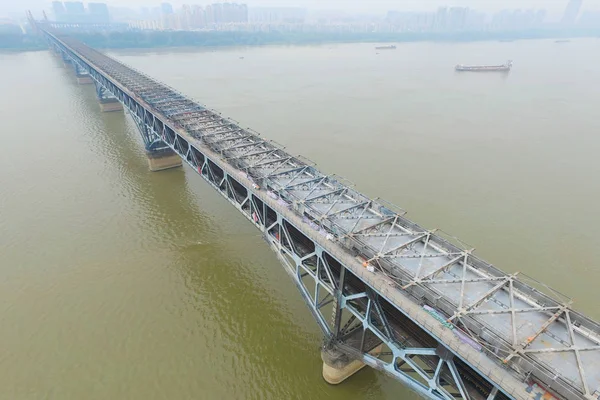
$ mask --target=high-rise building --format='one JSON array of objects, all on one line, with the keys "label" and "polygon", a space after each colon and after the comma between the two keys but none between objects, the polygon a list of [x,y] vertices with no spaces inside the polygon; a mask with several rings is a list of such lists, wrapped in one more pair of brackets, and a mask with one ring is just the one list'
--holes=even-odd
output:
[{"label": "high-rise building", "polygon": [[460,7],[450,7],[448,15],[448,28],[451,30],[463,30],[465,27],[467,18],[468,8]]},{"label": "high-rise building", "polygon": [[436,15],[435,13],[419,12],[410,12],[388,11],[386,19],[393,31],[400,31],[423,32],[432,30],[434,28]]},{"label": "high-rise building", "polygon": [[446,7],[439,7],[437,13],[436,12],[435,25],[435,30],[439,31],[443,31],[447,28],[448,12],[448,8]]},{"label": "high-rise building", "polygon": [[228,4],[227,2],[222,4],[222,19],[220,22],[224,23],[233,22],[235,18],[235,4],[229,3]]},{"label": "high-rise building", "polygon": [[89,21],[97,23],[108,23],[110,19],[109,14],[108,6],[104,3],[88,3]]},{"label": "high-rise building", "polygon": [[231,3],[225,3],[219,4],[213,4],[215,10],[221,9],[221,16],[219,22],[224,23],[236,23],[247,22],[248,18],[248,12],[247,5],[243,4]]},{"label": "high-rise building", "polygon": [[249,21],[254,22],[281,23],[302,23],[305,21],[307,13],[305,9],[297,7],[253,7],[249,9]]},{"label": "high-rise building", "polygon": [[193,28],[193,16],[191,7],[188,5],[183,5],[181,9],[179,20],[179,25],[178,29],[185,30],[189,30]]},{"label": "high-rise building", "polygon": [[162,3],[161,6],[161,13],[166,15],[168,14],[172,14],[174,13],[172,5],[169,3]]},{"label": "high-rise building", "polygon": [[55,21],[64,21],[66,12],[65,8],[62,2],[58,1],[53,1],[52,4],[52,8],[54,16]]},{"label": "high-rise building", "polygon": [[70,2],[64,2],[66,20],[72,22],[81,22],[86,20],[85,10],[84,6],[82,2],[77,2],[74,1]]},{"label": "high-rise building", "polygon": [[206,27],[205,13],[204,9],[200,6],[198,5],[194,5],[192,9],[192,29],[197,29]]},{"label": "high-rise building", "polygon": [[477,12],[470,9],[466,16],[466,20],[465,29],[471,31],[478,31],[484,29],[486,26],[487,18],[485,13]]},{"label": "high-rise building", "polygon": [[180,17],[178,14],[172,13],[174,14],[163,14],[161,17],[161,24],[160,24],[162,29],[180,29]]},{"label": "high-rise building", "polygon": [[215,24],[215,13],[213,5],[207,5],[205,11],[205,22],[207,26],[211,26],[209,25]]},{"label": "high-rise building", "polygon": [[564,24],[570,25],[574,24],[581,9],[582,4],[583,0],[569,0],[567,6],[563,15],[562,22]]},{"label": "high-rise building", "polygon": [[249,12],[248,7],[246,4],[242,4],[240,8],[240,14],[242,21],[243,22],[245,23],[249,21]]},{"label": "high-rise building", "polygon": [[214,23],[219,24],[223,22],[223,4],[219,3],[214,3],[216,4],[212,4],[213,11]]},{"label": "high-rise building", "polygon": [[175,29],[176,21],[177,19],[174,13],[172,5],[169,3],[162,3],[160,6],[161,21],[161,25],[162,29]]},{"label": "high-rise building", "polygon": [[68,1],[70,2],[64,2],[64,6],[67,14],[84,14],[85,10],[84,6],[82,2]]}]

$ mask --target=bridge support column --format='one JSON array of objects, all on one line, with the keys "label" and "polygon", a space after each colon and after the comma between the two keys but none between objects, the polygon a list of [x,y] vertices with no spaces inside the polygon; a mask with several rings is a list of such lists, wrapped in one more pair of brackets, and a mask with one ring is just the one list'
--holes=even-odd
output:
[{"label": "bridge support column", "polygon": [[71,60],[66,53],[61,51],[60,54],[61,57],[63,62],[63,66],[66,68],[70,68],[74,65],[71,64]]},{"label": "bridge support column", "polygon": [[94,82],[87,70],[80,65],[79,64],[79,63],[74,61],[73,63],[75,70],[77,82],[80,84],[93,84]]},{"label": "bridge support column", "polygon": [[89,74],[77,74],[77,82],[82,85],[89,84],[93,84],[94,82],[93,80]]},{"label": "bridge support column", "polygon": [[[342,351],[333,346],[334,347],[323,347],[321,351],[321,356],[323,363],[322,375],[325,381],[330,384],[336,385],[341,383],[359,371],[367,365],[360,360],[353,359]],[[368,353],[375,355],[381,352],[382,346],[381,344]]]},{"label": "bridge support column", "polygon": [[104,87],[100,84],[92,80],[92,83],[96,83],[96,93],[100,104],[100,108],[102,112],[108,112],[123,111],[123,107],[117,98]]},{"label": "bridge support column", "polygon": [[100,108],[102,112],[108,112],[123,111],[123,107],[121,103],[115,98],[107,98],[105,99],[100,99]]},{"label": "bridge support column", "polygon": [[168,148],[164,149],[151,151],[146,151],[148,159],[149,170],[155,172],[173,168],[182,166],[182,159],[172,150]]}]

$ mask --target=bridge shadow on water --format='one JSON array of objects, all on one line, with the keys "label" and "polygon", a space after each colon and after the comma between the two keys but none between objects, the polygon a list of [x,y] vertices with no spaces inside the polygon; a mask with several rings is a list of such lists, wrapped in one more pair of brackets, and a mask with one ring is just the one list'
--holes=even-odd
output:
[{"label": "bridge shadow on water", "polygon": [[[387,398],[386,393],[404,398],[415,397],[398,383],[367,368],[339,387],[328,386],[322,379],[319,352],[321,333],[296,288],[261,237],[261,233],[254,228],[219,195],[187,166],[160,172],[149,172],[142,141],[132,120],[122,113],[100,113],[93,85],[79,87],[88,119],[97,126],[98,135],[90,138],[92,151],[107,160],[102,167],[108,175],[118,177],[114,186],[134,203],[141,230],[144,236],[143,249],[149,252],[161,252],[160,260],[167,254],[170,260],[163,268],[175,270],[181,278],[185,309],[170,309],[171,313],[181,319],[181,327],[164,327],[176,331],[171,335],[198,336],[208,344],[208,354],[199,354],[197,349],[189,349],[193,355],[214,359],[204,363],[218,365],[233,364],[226,369],[219,365],[220,373],[233,375],[218,378],[226,393],[235,398]],[[68,71],[72,84],[77,86],[73,72]],[[207,372],[198,370],[199,375]],[[215,327],[207,329],[207,324]]]}]

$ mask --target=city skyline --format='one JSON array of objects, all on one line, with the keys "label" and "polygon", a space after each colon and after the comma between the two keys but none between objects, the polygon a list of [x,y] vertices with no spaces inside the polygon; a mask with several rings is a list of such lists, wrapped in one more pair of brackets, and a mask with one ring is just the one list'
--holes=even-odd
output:
[{"label": "city skyline", "polygon": [[343,32],[409,32],[436,33],[518,31],[530,29],[570,27],[590,28],[600,24],[600,12],[581,11],[583,0],[568,0],[559,22],[549,20],[547,9],[509,9],[488,13],[470,7],[448,6],[439,7],[434,11],[404,11],[388,10],[385,15],[367,14],[348,14],[341,12],[307,12],[307,8],[295,7],[249,7],[246,3],[216,2],[207,5],[189,4],[174,7],[171,2],[164,2],[156,7],[142,7],[137,11],[125,8],[111,8],[111,14],[106,3],[86,3],[75,1],[53,1],[50,19],[60,22],[94,22],[99,23],[116,22],[134,29],[149,30],[171,30],[190,31],[197,30],[238,31],[250,31]]},{"label": "city skyline", "polygon": [[[301,7],[311,11],[321,11],[328,10],[354,14],[384,14],[388,11],[431,12],[440,7],[464,7],[473,8],[486,13],[492,13],[507,9],[546,9],[549,18],[558,20],[563,16],[568,0],[529,0],[525,1],[511,0],[496,1],[456,0],[451,1],[441,0],[375,0],[369,1],[359,0],[249,0],[242,2],[250,8],[255,7]],[[18,3],[0,5],[0,15],[22,14],[26,8],[39,15],[43,11],[48,12],[52,10],[51,2],[44,0],[24,0]],[[120,7],[135,8],[160,6],[161,1],[151,2],[144,0],[108,0],[104,1],[109,7]],[[221,3],[225,1],[179,0],[169,1],[175,7],[199,5],[203,6],[213,3]],[[584,0],[581,10],[600,10],[600,0]]]}]

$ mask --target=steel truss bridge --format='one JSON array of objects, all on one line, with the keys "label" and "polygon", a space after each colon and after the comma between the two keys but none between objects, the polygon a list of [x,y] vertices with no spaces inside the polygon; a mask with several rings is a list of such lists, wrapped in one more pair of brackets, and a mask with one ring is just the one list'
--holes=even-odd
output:
[{"label": "steel truss bridge", "polygon": [[441,232],[428,230],[407,219],[403,210],[380,199],[367,198],[342,178],[323,174],[308,160],[288,154],[285,149],[154,79],[65,35],[40,27],[51,48],[76,67],[78,76],[88,75],[95,83],[100,101],[118,100],[135,121],[149,154],[176,154],[261,231],[299,290],[325,336],[322,355],[329,382],[337,383],[365,364],[389,374],[424,397],[434,399],[575,399],[598,400],[600,392],[600,325],[573,309],[571,299],[520,273],[507,274],[477,257],[472,250]]}]

